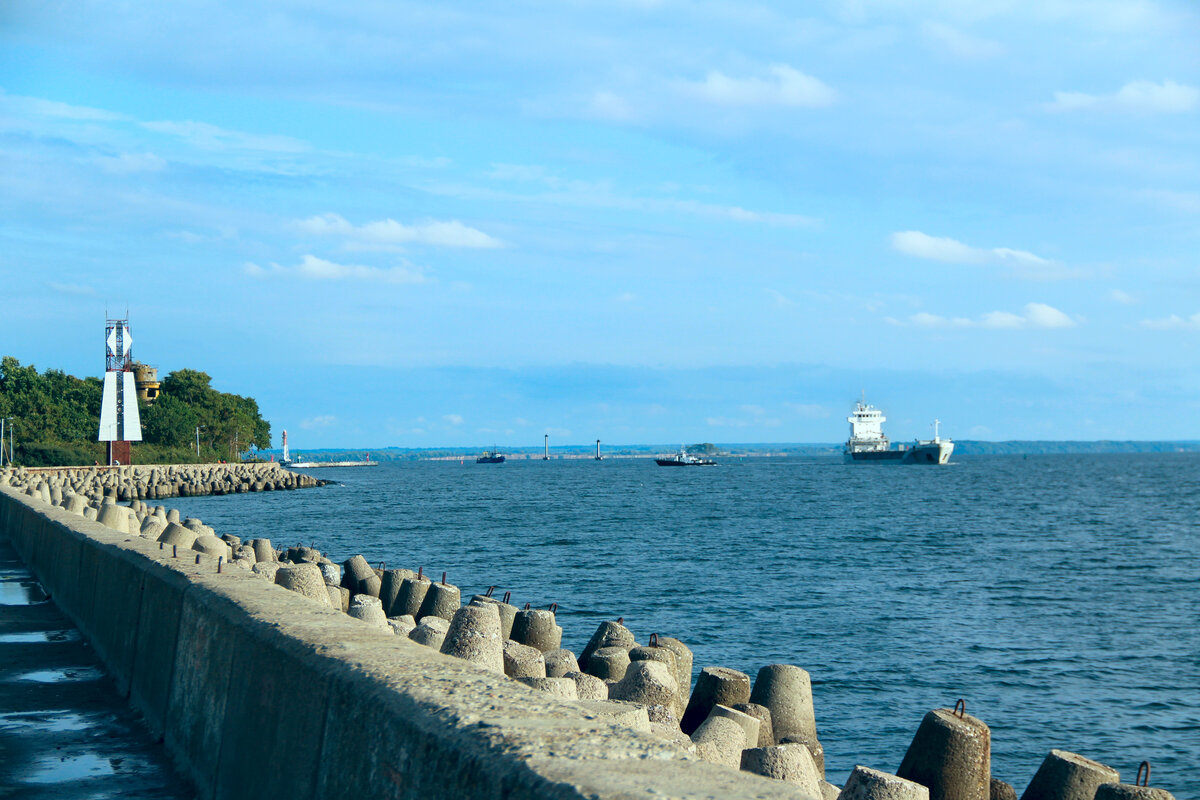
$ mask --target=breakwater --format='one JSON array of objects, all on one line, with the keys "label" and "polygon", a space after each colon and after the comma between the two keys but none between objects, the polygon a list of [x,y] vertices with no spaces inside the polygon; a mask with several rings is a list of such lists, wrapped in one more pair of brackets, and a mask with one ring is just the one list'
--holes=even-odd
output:
[{"label": "breakwater", "polygon": [[275,462],[265,463],[179,465],[140,465],[105,467],[69,467],[17,468],[14,473],[23,482],[34,477],[45,482],[50,492],[79,494],[93,499],[107,495],[123,501],[291,490],[324,486],[326,481],[285,469]]},{"label": "breakwater", "polygon": [[[606,732],[599,745],[605,751],[642,744],[646,734],[676,756],[643,755],[639,757],[687,763],[687,773],[675,775],[667,765],[655,764],[653,769],[637,774],[643,788],[666,787],[671,796],[818,796],[799,779],[793,787],[776,786],[762,795],[751,776],[702,764],[697,757],[790,780],[812,775],[817,766],[820,744],[816,742],[808,675],[794,665],[766,665],[752,682],[744,673],[719,668],[704,668],[690,693],[691,669],[681,663],[691,652],[679,642],[656,636],[639,645],[632,632],[618,621],[604,621],[578,657],[562,649],[553,609],[520,609],[488,595],[471,598],[466,607],[456,586],[398,569],[373,568],[359,555],[338,565],[311,548],[274,549],[264,540],[243,544],[232,537],[216,537],[201,522],[170,520],[170,512],[135,503],[131,510],[110,502],[97,509],[97,519],[135,550],[139,540],[162,551],[171,545],[165,561],[226,564],[226,573],[278,590],[282,585],[310,598],[305,615],[317,607],[366,627],[395,646],[404,642],[397,632],[428,645],[427,655],[435,650],[475,664],[475,671],[515,678],[500,685],[506,698],[519,704],[508,708],[493,696],[460,696],[459,689],[450,692],[471,706],[480,701],[504,722],[526,711],[522,696],[510,694],[518,681],[567,698],[594,691],[584,708],[611,716],[617,729]],[[986,726],[964,713],[944,709],[926,715],[900,770],[935,789],[935,796],[989,797],[992,790],[987,768],[990,742]],[[856,770],[842,789],[843,797],[923,796],[915,783],[871,770]],[[610,764],[596,797],[630,790],[617,773],[626,771],[630,764]],[[21,486],[26,494],[14,498],[33,510],[44,497],[42,484]],[[411,664],[393,666],[406,680],[431,680],[436,684],[447,679],[436,673],[414,677]],[[570,751],[568,741],[542,740],[558,753]],[[820,781],[815,787],[822,796],[837,790]],[[940,785],[959,787],[936,795]],[[287,632],[287,620],[274,624]]]}]

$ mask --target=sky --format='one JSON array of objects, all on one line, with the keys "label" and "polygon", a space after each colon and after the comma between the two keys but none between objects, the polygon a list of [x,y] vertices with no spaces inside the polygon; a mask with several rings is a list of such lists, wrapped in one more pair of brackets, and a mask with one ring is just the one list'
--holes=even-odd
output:
[{"label": "sky", "polygon": [[836,442],[847,437],[846,415],[860,396],[884,409],[893,441],[928,436],[937,417],[945,435],[963,439],[1200,439],[1200,8],[1186,0],[865,0],[768,4],[658,0],[530,2],[60,2],[9,0],[0,13],[0,351],[40,367],[100,375],[105,316],[129,316],[136,358],[167,372],[183,367],[207,371],[217,389],[255,397],[268,420],[297,447],[540,446],[547,432],[553,443]]}]

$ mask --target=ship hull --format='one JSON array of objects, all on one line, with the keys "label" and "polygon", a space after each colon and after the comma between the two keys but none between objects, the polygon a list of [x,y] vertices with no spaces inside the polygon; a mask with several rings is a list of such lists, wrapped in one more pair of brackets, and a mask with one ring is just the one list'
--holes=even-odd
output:
[{"label": "ship hull", "polygon": [[676,467],[699,466],[715,466],[715,462],[710,460],[704,460],[700,462],[686,462],[675,459],[655,459],[656,463],[660,466]]},{"label": "ship hull", "polygon": [[855,452],[844,451],[844,463],[914,464],[947,464],[953,451],[953,442],[933,442],[920,444],[901,449],[876,450]]}]

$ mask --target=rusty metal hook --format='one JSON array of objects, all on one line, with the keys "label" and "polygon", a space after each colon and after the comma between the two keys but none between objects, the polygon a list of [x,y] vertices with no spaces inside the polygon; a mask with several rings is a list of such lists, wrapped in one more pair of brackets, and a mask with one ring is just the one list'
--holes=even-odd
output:
[{"label": "rusty metal hook", "polygon": [[954,708],[954,712],[960,719],[964,717],[966,708],[964,699],[961,698],[956,701]]},{"label": "rusty metal hook", "polygon": [[224,560],[224,556],[218,556],[217,569],[218,574],[222,573],[222,567]]},{"label": "rusty metal hook", "polygon": [[[1150,775],[1150,763],[1147,761],[1142,761],[1138,768],[1137,776],[1135,778],[1135,785],[1148,786],[1148,783]],[[1143,767],[1145,770],[1145,776],[1143,780],[1142,773]]]},{"label": "rusty metal hook", "polygon": [[446,586],[446,581],[447,573],[444,571],[442,574],[441,584]]},{"label": "rusty metal hook", "polygon": [[418,573],[417,575],[417,579],[420,580],[423,578],[423,567],[419,567]]},{"label": "rusty metal hook", "polygon": [[492,597],[494,591],[496,587],[493,585],[488,588],[484,596],[487,597]]},{"label": "rusty metal hook", "polygon": [[172,547],[172,557],[174,558],[178,558],[177,547],[177,545],[173,544]]},{"label": "rusty metal hook", "polygon": [[386,570],[386,562],[381,560],[380,565],[380,569],[382,570]]},{"label": "rusty metal hook", "polygon": [[649,637],[649,647],[659,647],[658,638],[658,633],[651,633]]},{"label": "rusty metal hook", "polygon": [[200,561],[200,555],[201,554],[197,553],[195,559],[195,564],[199,565]]},{"label": "rusty metal hook", "polygon": [[503,602],[507,605],[510,601],[511,595],[511,591],[506,591],[503,597]]},{"label": "rusty metal hook", "polygon": [[559,605],[555,602],[556,603],[551,603],[549,607],[549,611],[553,614],[556,614],[558,606]]},{"label": "rusty metal hook", "polygon": [[525,605],[523,610],[527,611],[531,609],[531,603],[527,602]]},{"label": "rusty metal hook", "polygon": [[622,617],[618,617],[616,621],[618,625],[619,624],[622,624],[623,626],[623,615]]}]

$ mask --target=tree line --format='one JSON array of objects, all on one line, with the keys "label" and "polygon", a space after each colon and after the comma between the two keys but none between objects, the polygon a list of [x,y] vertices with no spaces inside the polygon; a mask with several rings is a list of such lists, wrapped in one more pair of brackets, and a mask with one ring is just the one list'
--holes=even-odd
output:
[{"label": "tree line", "polygon": [[[150,404],[138,397],[143,442],[133,444],[134,463],[187,463],[243,460],[251,448],[266,449],[271,447],[270,423],[262,418],[255,399],[212,389],[210,375],[200,371],[180,368],[164,377],[157,399]],[[16,357],[6,356],[0,360],[0,418],[13,418],[15,452],[12,461],[27,466],[86,465],[104,462],[105,444],[97,441],[103,384],[97,377],[78,378],[52,368],[39,373],[34,365],[22,366]],[[199,455],[195,447],[199,428]],[[8,432],[4,434],[6,457]]]}]

